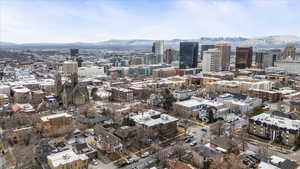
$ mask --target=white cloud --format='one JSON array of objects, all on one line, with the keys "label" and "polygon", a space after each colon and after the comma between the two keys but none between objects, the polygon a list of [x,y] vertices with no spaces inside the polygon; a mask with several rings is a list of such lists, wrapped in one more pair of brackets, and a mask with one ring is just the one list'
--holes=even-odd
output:
[{"label": "white cloud", "polygon": [[[21,1],[13,0],[0,3],[1,8],[0,33],[0,41],[23,42],[65,42],[84,41],[93,42],[110,39],[162,39],[185,38],[198,38],[201,36],[258,36],[274,34],[293,34],[300,35],[298,18],[300,17],[297,7],[300,7],[296,2],[297,0],[196,0],[172,0],[168,5],[162,6],[147,6],[150,1],[139,1],[139,3],[126,4],[127,1],[85,1],[81,4],[76,1],[48,1],[44,0],[34,1],[30,0],[26,1]],[[154,3],[159,3],[159,1],[155,1]]]}]

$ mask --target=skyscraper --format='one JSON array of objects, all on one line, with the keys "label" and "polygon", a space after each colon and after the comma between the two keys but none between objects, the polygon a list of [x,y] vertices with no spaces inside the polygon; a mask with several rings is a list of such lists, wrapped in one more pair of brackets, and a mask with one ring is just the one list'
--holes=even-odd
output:
[{"label": "skyscraper", "polygon": [[159,41],[155,41],[153,42],[152,51],[154,53],[155,57],[157,57],[159,62],[162,63],[163,63],[164,49],[164,41],[162,40],[157,40]]},{"label": "skyscraper", "polygon": [[242,69],[251,67],[252,63],[253,51],[253,47],[236,47],[236,64],[235,64],[237,69]]},{"label": "skyscraper", "polygon": [[71,51],[70,52],[71,60],[76,60],[76,58],[79,54],[79,49],[73,48],[69,50]]},{"label": "skyscraper", "polygon": [[[268,50],[272,56],[273,62],[273,64],[278,60],[280,60],[281,55],[281,51],[282,50],[278,49],[274,48],[276,49],[270,49]],[[271,65],[273,66],[275,65]]]},{"label": "skyscraper", "polygon": [[217,44],[215,45],[217,49],[218,48],[220,51],[221,59],[222,67],[222,71],[224,71],[229,70],[230,62],[231,48],[230,44],[226,43],[220,43],[222,44]]},{"label": "skyscraper", "polygon": [[178,52],[176,50],[172,49],[168,48],[170,49],[166,49],[165,52],[164,59],[164,63],[171,64],[173,60],[174,61],[178,60]]},{"label": "skyscraper", "polygon": [[203,72],[217,72],[221,71],[221,65],[220,52],[218,48],[213,48],[215,49],[208,49],[208,50],[203,52],[203,56],[202,67]]},{"label": "skyscraper", "polygon": [[265,50],[259,50],[261,51],[257,51],[256,54],[255,63],[257,68],[264,69],[268,67],[270,67],[274,65],[273,61],[273,57],[271,53],[269,51]]},{"label": "skyscraper", "polygon": [[198,63],[198,50],[199,46],[198,42],[180,42],[180,52],[179,67],[182,69],[192,68],[196,68]]},{"label": "skyscraper", "polygon": [[207,49],[211,49],[215,48],[215,45],[203,44],[205,45],[201,45],[200,58],[202,61],[203,59],[203,52],[209,50]]},{"label": "skyscraper", "polygon": [[295,58],[296,56],[296,49],[294,44],[290,43],[288,43],[285,48],[283,52],[282,59],[285,60],[289,58],[289,57],[293,60],[297,59]]}]

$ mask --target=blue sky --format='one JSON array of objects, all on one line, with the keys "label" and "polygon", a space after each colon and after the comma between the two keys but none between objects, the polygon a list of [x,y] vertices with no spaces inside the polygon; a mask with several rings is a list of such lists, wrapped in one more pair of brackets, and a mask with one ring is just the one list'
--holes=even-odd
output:
[{"label": "blue sky", "polygon": [[164,39],[187,38],[198,38],[204,36],[216,37],[221,36],[232,36],[257,37],[269,35],[295,35],[300,36],[300,4],[299,0],[0,0],[0,41],[4,41],[22,43],[45,42],[95,42],[112,39]]}]

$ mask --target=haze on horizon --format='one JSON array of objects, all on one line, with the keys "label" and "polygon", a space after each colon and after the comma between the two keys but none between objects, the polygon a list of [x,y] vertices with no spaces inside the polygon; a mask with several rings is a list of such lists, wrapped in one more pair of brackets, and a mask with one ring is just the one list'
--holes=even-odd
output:
[{"label": "haze on horizon", "polygon": [[203,36],[218,37],[257,37],[271,35],[293,35],[300,36],[300,24],[299,20],[300,16],[300,4],[298,0],[2,0],[0,3],[0,41],[23,43],[56,42],[57,43],[82,42],[97,42],[112,39],[155,39],[198,38]]}]

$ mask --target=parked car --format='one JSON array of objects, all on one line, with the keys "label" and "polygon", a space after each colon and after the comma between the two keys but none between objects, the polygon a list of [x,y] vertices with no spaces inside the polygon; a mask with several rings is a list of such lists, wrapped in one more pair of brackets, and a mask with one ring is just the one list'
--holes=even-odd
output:
[{"label": "parked car", "polygon": [[257,142],[253,141],[249,141],[248,143],[253,145],[257,145]]},{"label": "parked car", "polygon": [[124,167],[129,164],[126,162],[123,163],[122,163],[117,167],[120,168]]},{"label": "parked car", "polygon": [[194,136],[192,134],[188,134],[186,138],[193,138]]},{"label": "parked car", "polygon": [[191,142],[192,141],[191,138],[186,138],[184,142],[187,143]]},{"label": "parked car", "polygon": [[144,158],[148,157],[150,154],[149,152],[144,152],[141,157]]},{"label": "parked car", "polygon": [[93,159],[91,160],[91,164],[95,165],[99,165],[98,164],[97,160]]},{"label": "parked car", "polygon": [[206,132],[207,132],[207,129],[202,128],[201,131]]},{"label": "parked car", "polygon": [[198,142],[194,141],[190,143],[190,146],[196,146],[198,144],[196,143]]}]

